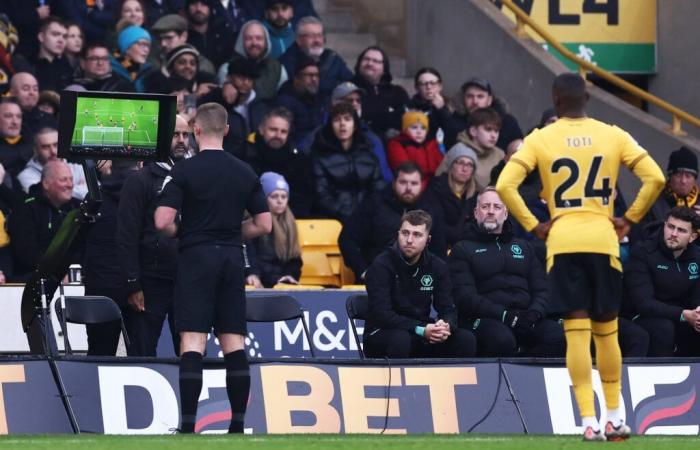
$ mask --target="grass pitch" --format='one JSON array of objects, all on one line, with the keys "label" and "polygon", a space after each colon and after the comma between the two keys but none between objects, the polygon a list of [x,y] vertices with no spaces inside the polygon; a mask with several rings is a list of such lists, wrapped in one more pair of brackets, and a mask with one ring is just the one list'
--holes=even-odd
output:
[{"label": "grass pitch", "polygon": [[[110,140],[112,135],[103,134],[99,132],[100,128],[108,129],[121,128],[123,133],[123,146],[129,145],[142,148],[155,148],[157,143],[157,136],[159,105],[158,101],[152,100],[117,99],[78,97],[76,112],[76,121],[71,142],[72,146],[90,145],[99,146],[104,144],[103,139]],[[83,127],[90,127],[89,131],[83,132]]]},{"label": "grass pitch", "polygon": [[16,447],[23,449],[71,450],[156,449],[191,450],[197,449],[218,450],[241,448],[247,450],[286,450],[290,449],[317,450],[370,450],[374,449],[389,450],[424,450],[434,448],[442,450],[463,450],[468,449],[489,450],[532,449],[538,450],[591,448],[600,446],[622,450],[626,449],[647,450],[662,448],[666,450],[697,449],[700,442],[698,436],[638,436],[624,442],[606,443],[585,443],[577,436],[471,435],[414,435],[408,436],[386,435],[263,435],[234,436],[216,435],[130,436],[111,436],[82,434],[62,436],[5,436],[0,438],[0,448]]}]

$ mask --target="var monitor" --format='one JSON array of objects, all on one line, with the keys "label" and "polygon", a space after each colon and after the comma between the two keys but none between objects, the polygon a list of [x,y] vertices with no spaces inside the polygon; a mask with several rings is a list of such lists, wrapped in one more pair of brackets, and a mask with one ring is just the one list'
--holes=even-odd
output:
[{"label": "var monitor", "polygon": [[168,95],[127,93],[62,91],[61,95],[58,156],[72,160],[89,159],[103,160],[118,159],[126,159],[156,161],[166,161],[168,156],[175,124],[176,106],[176,97]]}]

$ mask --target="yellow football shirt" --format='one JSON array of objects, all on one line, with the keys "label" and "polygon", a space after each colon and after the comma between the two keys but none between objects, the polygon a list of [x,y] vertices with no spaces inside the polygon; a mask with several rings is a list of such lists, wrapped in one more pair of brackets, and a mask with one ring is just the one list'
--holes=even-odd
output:
[{"label": "yellow football shirt", "polygon": [[589,118],[572,119],[561,118],[553,124],[535,131],[526,138],[521,149],[510,158],[498,180],[496,189],[512,215],[528,230],[532,230],[538,222],[518,193],[517,188],[531,171],[538,169],[543,185],[542,197],[546,201],[553,224],[547,239],[548,258],[559,253],[600,253],[619,257],[619,245],[612,221],[615,190],[620,164],[630,168],[644,183],[636,199],[625,214],[628,220],[635,223],[639,221],[651,206],[663,188],[665,179],[661,169],[642,147],[627,133],[617,127]]}]

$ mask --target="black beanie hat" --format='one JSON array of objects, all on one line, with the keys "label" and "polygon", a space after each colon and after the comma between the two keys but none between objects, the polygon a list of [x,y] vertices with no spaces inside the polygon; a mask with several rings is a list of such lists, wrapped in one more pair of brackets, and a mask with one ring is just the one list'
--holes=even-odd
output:
[{"label": "black beanie hat", "polygon": [[681,170],[689,172],[693,174],[697,177],[698,171],[698,162],[697,155],[693,151],[683,145],[681,148],[671,153],[669,159],[667,170],[669,176]]}]

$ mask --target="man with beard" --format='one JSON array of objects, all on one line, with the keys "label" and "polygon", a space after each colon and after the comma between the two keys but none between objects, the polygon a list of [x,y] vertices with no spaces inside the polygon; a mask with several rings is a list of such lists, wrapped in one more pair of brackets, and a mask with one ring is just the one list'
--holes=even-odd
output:
[{"label": "man with beard", "polygon": [[307,59],[297,64],[293,79],[289,80],[281,87],[275,102],[276,106],[280,106],[289,110],[293,116],[293,125],[290,135],[290,142],[297,147],[304,138],[322,124],[326,107],[326,99],[319,91],[320,72],[318,63],[312,60]]},{"label": "man with beard", "polygon": [[352,73],[348,68],[344,60],[335,51],[325,48],[325,38],[323,24],[317,17],[309,16],[301,19],[297,25],[295,43],[280,57],[280,61],[284,66],[288,74],[296,73],[301,60],[309,58],[317,63],[320,70],[320,81],[319,90],[322,96],[329,97],[333,89],[339,84],[352,78]]},{"label": "man with beard", "polygon": [[[396,244],[383,252],[373,261],[367,272],[367,287],[369,312],[363,339],[365,355],[372,358],[447,357],[473,357],[476,350],[476,340],[470,331],[458,327],[456,310],[451,294],[451,284],[447,264],[426,249],[430,240],[432,220],[429,214],[421,210],[415,210],[402,214]],[[430,312],[433,308],[437,313],[435,318]]]},{"label": "man with beard", "polygon": [[294,17],[294,8],[291,0],[268,0],[265,7],[264,14],[265,19],[263,23],[269,34],[271,43],[269,56],[277,60],[292,45],[295,39],[295,34],[291,22]]},{"label": "man with beard", "polygon": [[345,262],[353,271],[358,282],[364,281],[367,268],[378,255],[394,242],[396,228],[400,224],[401,216],[406,212],[420,209],[430,211],[433,223],[429,245],[431,253],[438,258],[445,259],[447,253],[441,214],[421,197],[422,172],[414,161],[407,161],[397,167],[393,183],[382,191],[363,200],[344,224],[338,240],[339,246]]},{"label": "man with beard", "polygon": [[[166,66],[167,56],[172,50],[188,43],[188,24],[187,20],[178,14],[168,14],[157,20],[150,29],[158,44],[159,53],[158,54],[161,67]],[[214,75],[216,71],[212,63],[204,55],[200,54],[198,58],[199,66],[199,70]]]},{"label": "man with beard", "polygon": [[40,128],[44,126],[50,126],[57,127],[57,123],[55,119],[37,108],[39,97],[39,89],[37,80],[31,73],[25,72],[19,72],[12,76],[10,84],[10,96],[15,97],[22,110],[22,134],[26,136],[31,136]]},{"label": "man with beard", "polygon": [[391,134],[398,134],[401,129],[401,119],[409,100],[408,94],[403,87],[391,83],[392,79],[390,68],[389,58],[384,50],[377,46],[370,46],[359,55],[355,67],[354,83],[365,91],[362,101],[363,119],[376,134],[385,140],[392,136],[387,136],[387,131]]},{"label": "man with beard", "polygon": [[518,355],[536,357],[562,357],[565,351],[565,342],[562,326],[556,321],[545,318],[549,300],[548,287],[544,268],[531,245],[527,241],[513,237],[511,222],[507,221],[508,211],[493,187],[487,187],[478,195],[472,224],[464,239],[453,246],[450,255],[450,270],[453,283],[453,296],[459,312],[460,326],[474,330],[478,342],[479,356],[492,357],[512,357]]},{"label": "man with beard", "polygon": [[698,268],[700,263],[700,253],[695,245],[691,245],[698,237],[697,231],[700,226],[700,219],[692,208],[677,206],[670,210],[662,226],[650,228],[648,236],[632,249],[629,262],[625,268],[624,282],[626,303],[633,309],[634,322],[644,328],[649,334],[649,357],[700,356],[700,276]]},{"label": "man with beard", "polygon": [[208,0],[187,0],[185,3],[185,15],[189,21],[190,27],[188,31],[188,42],[195,47],[217,67],[230,59],[234,52],[234,45],[235,31],[228,25],[223,17],[212,15],[212,9]]},{"label": "man with beard", "polygon": [[173,328],[173,289],[177,266],[177,239],[162,235],[156,231],[153,220],[158,198],[165,180],[174,164],[183,159],[189,150],[190,132],[188,122],[178,114],[172,140],[169,161],[146,166],[143,170],[129,177],[124,184],[119,204],[117,223],[117,250],[122,267],[129,308],[126,318],[129,335],[131,339],[130,356],[156,356],[157,345],[166,315],[170,326],[175,353],[179,353],[179,342],[178,335]]},{"label": "man with beard", "polygon": [[134,85],[123,77],[113,73],[110,61],[110,51],[105,43],[94,42],[87,45],[80,57],[79,63],[82,74],[75,82],[89,91],[133,92],[135,91]]},{"label": "man with beard", "polygon": [[16,100],[12,98],[2,98],[0,101],[0,162],[7,173],[6,180],[9,175],[11,185],[17,183],[16,177],[32,156],[32,149],[31,138],[27,138],[21,134],[22,126],[22,112],[20,107]]},{"label": "man with beard", "polygon": [[290,186],[290,192],[289,205],[296,218],[310,217],[314,193],[310,158],[288,142],[290,128],[292,121],[292,115],[287,109],[279,107],[273,109],[264,115],[257,132],[251,134],[248,139],[247,151],[243,159],[250,164],[254,171],[260,176],[265,172],[274,172],[282,175]]}]

